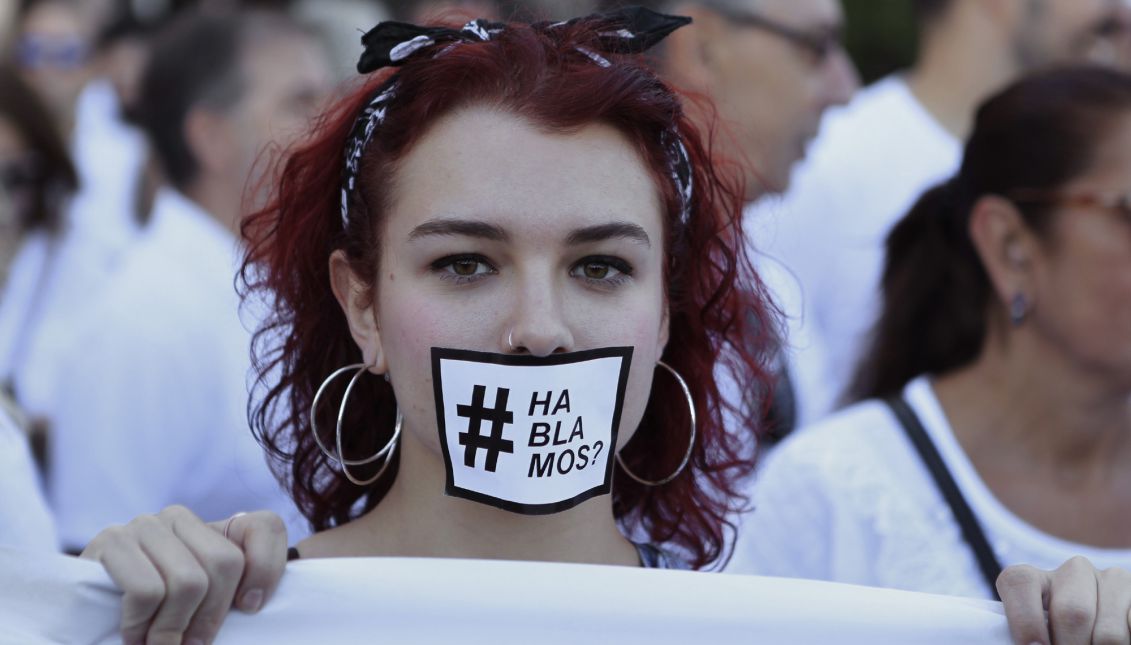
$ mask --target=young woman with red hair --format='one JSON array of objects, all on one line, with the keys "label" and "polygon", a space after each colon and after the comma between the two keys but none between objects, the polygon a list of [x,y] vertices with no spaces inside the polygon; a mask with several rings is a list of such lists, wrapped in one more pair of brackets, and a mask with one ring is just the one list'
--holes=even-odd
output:
[{"label": "young woman with red hair", "polygon": [[[305,144],[285,158],[272,204],[246,221],[250,250],[244,272],[249,300],[272,311],[255,344],[260,390],[252,415],[254,427],[317,533],[292,549],[289,557],[402,556],[518,559],[616,565],[703,568],[724,558],[727,517],[744,503],[737,486],[755,462],[752,432],[728,432],[723,421],[756,430],[761,404],[733,407],[721,398],[716,377],[726,371],[745,401],[765,401],[769,383],[762,356],[772,347],[770,307],[744,255],[739,224],[743,187],[719,174],[706,141],[683,115],[678,97],[635,55],[686,21],[638,10],[562,23],[531,25],[470,22],[461,29],[385,23],[366,36],[361,72],[387,66],[337,104]],[[100,534],[83,555],[101,560],[125,592],[123,630],[126,642],[159,635],[210,640],[228,607],[257,611],[282,573],[286,543],[277,518],[257,513],[208,525],[175,507]],[[476,378],[541,378],[542,371],[579,365],[596,382],[605,376],[598,360],[620,360],[618,393],[602,485],[533,498],[527,490],[452,479],[487,453],[483,476],[523,447],[497,433],[496,414],[508,404],[500,386],[489,410],[479,385],[474,403],[447,408],[451,354],[468,359]],[[531,460],[527,484],[541,496],[545,483]],[[570,383],[575,396],[585,385],[555,370],[549,383]],[[465,416],[458,442],[444,427]],[[522,415],[527,405],[518,401],[505,414]],[[353,374],[345,391],[333,376]],[[465,464],[449,455],[463,447]]]},{"label": "young woman with red hair", "polygon": [[[398,41],[370,46],[388,68],[373,74],[323,118],[311,137],[284,160],[272,203],[246,220],[248,299],[268,303],[271,313],[255,344],[260,389],[252,415],[254,428],[317,534],[296,546],[301,557],[378,556],[476,557],[701,568],[723,557],[727,516],[741,507],[737,484],[753,467],[754,438],[725,432],[724,413],[754,429],[760,406],[724,410],[715,377],[722,361],[751,402],[769,388],[761,354],[770,347],[768,305],[741,249],[742,186],[717,174],[704,140],[682,114],[680,99],[633,53],[685,22],[643,12],[555,25],[469,23],[464,29],[378,34]],[[445,494],[445,467],[437,431],[430,352],[437,347],[541,358],[612,347],[632,347],[614,456],[608,460],[612,494],[592,496],[564,511],[528,516]],[[350,392],[339,438],[334,433],[345,378],[329,382],[312,419],[307,414],[328,375],[356,363],[367,367]],[[237,589],[208,585],[195,619],[230,605]],[[86,554],[98,558],[123,537],[121,529],[97,538]],[[191,523],[185,511],[165,510],[177,536]],[[151,624],[157,631],[180,603],[165,603]],[[230,538],[255,518],[241,516],[226,527]],[[348,465],[386,446],[388,451],[368,465]],[[354,152],[345,173],[352,186],[343,186],[343,150]],[[428,43],[395,62],[395,56],[421,41]],[[239,554],[219,543],[218,559]],[[158,531],[159,518],[134,521]],[[618,29],[632,34],[619,40],[606,32]],[[194,546],[173,548],[183,558]]]}]

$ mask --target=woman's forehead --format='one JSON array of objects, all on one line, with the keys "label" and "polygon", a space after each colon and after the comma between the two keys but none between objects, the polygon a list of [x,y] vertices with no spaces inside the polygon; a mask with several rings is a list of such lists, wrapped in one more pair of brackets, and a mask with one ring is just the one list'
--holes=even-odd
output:
[{"label": "woman's forehead", "polygon": [[635,223],[660,239],[662,200],[654,177],[629,139],[610,125],[594,123],[569,132],[549,132],[512,113],[483,107],[463,109],[437,122],[403,158],[396,172],[395,191],[386,225],[394,235],[434,218],[470,218],[494,222],[519,233],[525,230],[569,229],[600,224],[615,220]]},{"label": "woman's forehead", "polygon": [[1088,168],[1078,176],[1071,180],[1065,188],[1069,190],[1078,188],[1114,191],[1131,192],[1131,112],[1114,121],[1108,128],[1103,137],[1094,148]]}]

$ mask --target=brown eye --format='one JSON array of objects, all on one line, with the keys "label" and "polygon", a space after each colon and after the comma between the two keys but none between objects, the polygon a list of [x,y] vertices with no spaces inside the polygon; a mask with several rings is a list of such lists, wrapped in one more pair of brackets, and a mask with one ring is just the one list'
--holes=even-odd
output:
[{"label": "brown eye", "polygon": [[431,263],[430,269],[442,279],[448,279],[455,280],[458,285],[472,282],[498,272],[486,257],[476,254],[462,254],[460,255],[452,255],[440,258]]},{"label": "brown eye", "polygon": [[570,269],[570,275],[576,278],[582,279],[593,285],[608,287],[618,286],[629,279],[633,272],[632,267],[622,259],[611,256],[590,256],[580,260]]},{"label": "brown eye", "polygon": [[599,280],[604,279],[608,276],[610,269],[608,265],[597,263],[589,263],[584,266],[583,272],[586,278]]},{"label": "brown eye", "polygon": [[461,276],[471,276],[476,274],[478,267],[480,263],[476,260],[470,259],[460,259],[451,263],[452,272]]}]

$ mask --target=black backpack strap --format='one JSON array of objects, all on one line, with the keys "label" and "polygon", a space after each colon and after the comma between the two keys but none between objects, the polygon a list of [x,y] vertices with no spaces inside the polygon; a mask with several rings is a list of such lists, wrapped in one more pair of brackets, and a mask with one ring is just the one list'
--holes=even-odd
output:
[{"label": "black backpack strap", "polygon": [[960,527],[965,540],[971,548],[987,584],[993,593],[995,599],[1000,600],[996,587],[996,580],[1003,569],[991,547],[982,528],[915,412],[900,395],[893,395],[884,399],[899,422],[934,480],[937,487],[947,503]]}]

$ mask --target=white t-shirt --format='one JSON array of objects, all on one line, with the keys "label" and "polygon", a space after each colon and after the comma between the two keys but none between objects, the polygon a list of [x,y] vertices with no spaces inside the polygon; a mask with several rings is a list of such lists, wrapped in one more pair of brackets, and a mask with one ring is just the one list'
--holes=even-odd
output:
[{"label": "white t-shirt", "polygon": [[151,224],[129,255],[68,355],[66,378],[62,380],[53,431],[48,492],[57,514],[64,547],[81,547],[100,530],[172,504],[183,504],[206,520],[219,520],[239,511],[270,509],[283,515],[294,539],[307,533],[291,501],[269,472],[263,450],[255,441],[247,422],[250,332],[241,319],[234,280],[238,264],[238,243],[234,236],[192,202],[171,189],[158,194]]},{"label": "white t-shirt", "polygon": [[[989,598],[993,596],[955,519],[922,461],[886,404],[873,400],[854,405],[791,437],[771,453],[755,480],[752,511],[743,520],[728,572],[808,578],[944,594]],[[1046,534],[1016,516],[995,498],[960,447],[926,377],[920,377],[907,385],[903,396],[918,416],[949,469],[1003,566],[1025,563],[1050,571],[1076,555],[1083,555],[1100,568],[1119,566],[1131,569],[1131,549],[1104,549],[1070,542]]]},{"label": "white t-shirt", "polygon": [[48,510],[35,466],[24,435],[4,410],[0,408],[0,546],[13,547],[35,551],[57,551],[58,541],[53,518]]},{"label": "white t-shirt", "polygon": [[878,312],[878,287],[882,272],[886,235],[924,190],[954,175],[961,161],[961,143],[941,127],[917,101],[901,77],[887,77],[860,92],[849,105],[829,112],[807,160],[795,170],[789,191],[781,198],[766,197],[751,208],[747,218],[748,236],[762,266],[774,261],[782,267],[763,276],[771,290],[778,295],[790,320],[790,367],[798,405],[798,423],[805,426],[830,412],[848,384],[866,336]]},{"label": "white t-shirt", "polygon": [[17,402],[23,410],[34,416],[52,417],[59,371],[65,373],[64,353],[117,268],[126,244],[123,240],[112,240],[94,235],[91,231],[81,232],[65,221],[61,232],[55,234],[39,231],[28,234],[14,257],[0,295],[0,380],[13,382]]}]

